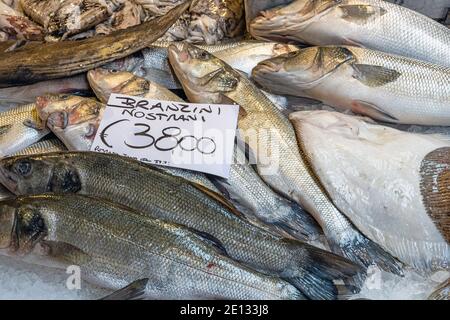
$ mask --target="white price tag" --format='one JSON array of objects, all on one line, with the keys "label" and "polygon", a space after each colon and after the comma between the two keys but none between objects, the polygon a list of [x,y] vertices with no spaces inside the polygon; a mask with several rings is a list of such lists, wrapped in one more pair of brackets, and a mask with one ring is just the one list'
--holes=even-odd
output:
[{"label": "white price tag", "polygon": [[117,94],[112,94],[110,98],[98,131],[90,151],[118,154],[134,158],[140,161],[152,164],[174,167],[202,172],[222,177],[228,178],[233,155],[239,110],[239,105],[221,105],[199,104],[153,100]]}]

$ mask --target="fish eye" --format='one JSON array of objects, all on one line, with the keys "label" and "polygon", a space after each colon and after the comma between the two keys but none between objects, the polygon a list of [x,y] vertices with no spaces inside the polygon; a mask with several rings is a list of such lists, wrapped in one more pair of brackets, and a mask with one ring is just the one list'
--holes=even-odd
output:
[{"label": "fish eye", "polygon": [[15,166],[14,171],[18,174],[24,177],[29,176],[32,170],[32,166],[29,160],[24,160],[16,163]]},{"label": "fish eye", "polygon": [[115,73],[119,73],[119,70],[115,69],[113,69],[109,71],[114,74]]},{"label": "fish eye", "polygon": [[199,58],[204,60],[208,58],[209,56],[209,54],[205,51],[201,51],[199,55]]}]

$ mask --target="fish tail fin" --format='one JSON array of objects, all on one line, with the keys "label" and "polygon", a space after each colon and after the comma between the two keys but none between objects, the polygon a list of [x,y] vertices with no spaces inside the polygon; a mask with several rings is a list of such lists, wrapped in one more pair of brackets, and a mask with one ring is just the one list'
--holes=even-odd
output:
[{"label": "fish tail fin", "polygon": [[[340,254],[352,261],[367,269],[369,266],[376,265],[385,271],[401,276],[403,276],[403,264],[396,259],[379,245],[355,231],[352,236],[339,244],[330,242],[330,246],[332,251]],[[364,281],[364,278],[360,278],[360,281]]]},{"label": "fish tail fin", "polygon": [[359,275],[365,272],[361,267],[345,258],[318,248],[309,245],[296,243],[297,248],[294,250],[297,260],[293,259],[294,265],[286,270],[282,276],[285,280],[289,282],[301,291],[306,296],[311,299],[318,300],[332,300],[337,299],[339,295],[339,291],[333,281],[336,280],[345,280]]},{"label": "fish tail fin", "polygon": [[293,203],[291,206],[291,214],[285,216],[279,221],[273,222],[273,225],[277,228],[288,234],[294,238],[303,241],[314,241],[319,239],[323,234],[322,230],[315,220],[309,214],[296,204]]},{"label": "fish tail fin", "polygon": [[146,289],[149,279],[147,278],[145,279],[138,280],[123,288],[118,290],[111,294],[101,299],[102,300],[142,300],[146,298]]}]

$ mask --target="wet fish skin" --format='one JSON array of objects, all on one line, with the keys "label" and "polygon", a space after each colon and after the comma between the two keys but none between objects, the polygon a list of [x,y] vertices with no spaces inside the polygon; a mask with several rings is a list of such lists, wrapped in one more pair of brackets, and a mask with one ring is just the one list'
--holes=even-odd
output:
[{"label": "wet fish skin", "polygon": [[285,237],[289,237],[304,241],[310,241],[317,240],[322,233],[320,228],[310,215],[297,205],[276,194],[260,177],[247,161],[245,154],[241,149],[239,145],[236,145],[233,160],[230,171],[230,175],[228,179],[210,177],[211,179],[228,199],[251,221],[270,231]]},{"label": "wet fish skin", "polygon": [[248,143],[250,149],[257,158],[257,168],[261,178],[275,190],[286,197],[298,203],[313,216],[322,228],[332,250],[347,257],[351,260],[366,267],[374,263],[386,270],[394,273],[401,274],[401,267],[396,260],[374,243],[362,235],[334,205],[317,179],[298,146],[294,130],[288,120],[253,83],[219,59],[201,49],[189,44],[184,44],[181,50],[175,46],[169,47],[169,57],[171,64],[182,83],[185,91],[190,101],[205,103],[235,103],[241,106],[242,110],[238,125],[241,139]]},{"label": "wet fish skin", "polygon": [[236,215],[215,195],[181,178],[170,175],[128,158],[110,154],[79,152],[69,152],[10,158],[0,160],[0,181],[17,195],[38,194],[43,192],[74,193],[102,198],[122,204],[140,212],[145,216],[164,220],[183,225],[212,235],[222,243],[230,257],[264,273],[280,276],[297,287],[308,297],[319,299],[336,299],[336,289],[331,280],[352,276],[360,272],[360,268],[347,260],[336,255],[297,241],[279,238],[252,225]]},{"label": "wet fish skin", "polygon": [[62,2],[61,0],[44,0],[46,1],[38,0],[20,0],[20,5],[26,15],[31,17],[31,19],[47,29],[50,20],[53,13],[57,11],[60,7]]},{"label": "wet fish skin", "polygon": [[50,131],[43,124],[38,115],[35,104],[29,104],[14,108],[4,112],[0,112],[0,157],[11,155],[37,142],[50,133]]},{"label": "wet fish skin", "polygon": [[[448,212],[450,204],[444,199],[448,198],[450,184],[445,178],[445,174],[450,168],[450,140],[441,140],[438,136],[407,133],[374,123],[368,123],[362,118],[329,111],[294,112],[290,117],[305,152],[317,175],[338,208],[347,215],[354,225],[366,235],[404,263],[422,272],[446,270],[450,267],[450,247],[448,242],[450,238]],[[330,168],[329,163],[335,164]]]},{"label": "wet fish skin", "polygon": [[95,137],[106,106],[94,99],[70,95],[48,95],[38,97],[36,101],[37,110],[40,118],[45,124],[64,144],[70,150],[89,150]]},{"label": "wet fish skin", "polygon": [[261,62],[253,71],[253,79],[266,89],[277,94],[288,94],[306,97],[322,101],[328,105],[368,116],[379,121],[394,123],[441,126],[450,126],[450,68],[371,50],[352,47],[311,47],[288,55],[281,56]]},{"label": "wet fish skin", "polygon": [[120,8],[105,22],[96,26],[95,29],[96,34],[109,34],[114,31],[126,29],[133,26],[141,24],[144,20],[145,15],[142,7],[133,1],[125,1],[121,9]]},{"label": "wet fish skin", "polygon": [[251,23],[250,32],[255,38],[276,41],[297,41],[314,45],[353,45],[399,55],[450,67],[450,29],[443,25],[419,13],[401,6],[380,0],[345,0],[341,1],[327,0],[312,1],[298,0],[288,5],[270,10],[264,12]]},{"label": "wet fish skin", "polygon": [[448,301],[450,298],[450,279],[448,279],[440,285],[429,297],[428,300],[439,300]]},{"label": "wet fish skin", "polygon": [[91,90],[84,74],[77,76],[61,79],[39,82],[31,85],[5,88],[0,88],[0,111],[21,105],[35,102],[37,97],[47,94],[74,94],[85,95],[92,94]]},{"label": "wet fish skin", "polygon": [[106,36],[96,36],[89,39],[77,41],[65,41],[54,43],[48,43],[22,50],[0,54],[0,59],[3,63],[0,67],[0,87],[19,85],[79,74],[117,59],[125,57],[146,47],[159,38],[190,5],[190,0],[170,11],[167,15],[125,30],[120,30]]},{"label": "wet fish skin", "polygon": [[[93,283],[109,289],[116,289],[140,279],[147,278],[144,297],[158,299],[202,299],[211,298],[234,299],[305,299],[299,291],[281,279],[264,275],[243,267],[236,262],[226,257],[222,253],[200,236],[184,227],[152,219],[145,219],[138,214],[124,207],[96,199],[74,195],[48,195],[20,198],[0,203],[2,221],[0,239],[12,238],[9,247],[2,246],[2,251],[10,250],[6,253],[11,256],[22,256],[23,260],[33,259],[33,253],[50,266],[76,265],[81,267],[83,278]],[[18,223],[11,226],[11,219]],[[15,239],[10,234],[17,234]]]}]

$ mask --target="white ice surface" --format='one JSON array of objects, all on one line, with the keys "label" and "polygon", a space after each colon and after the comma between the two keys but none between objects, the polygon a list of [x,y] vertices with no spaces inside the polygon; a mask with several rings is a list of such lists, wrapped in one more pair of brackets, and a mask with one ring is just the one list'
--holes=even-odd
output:
[{"label": "white ice surface", "polygon": [[81,285],[81,290],[71,290],[67,289],[66,282],[69,276],[64,270],[55,269],[27,264],[8,257],[0,256],[0,299],[5,299],[12,300],[19,299],[30,300],[34,299],[55,300],[90,299],[98,299],[105,296],[107,292],[83,282]]}]

